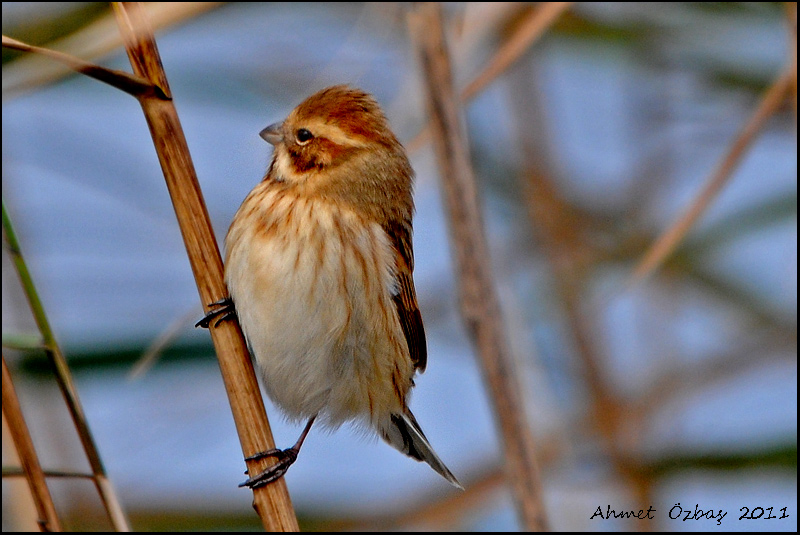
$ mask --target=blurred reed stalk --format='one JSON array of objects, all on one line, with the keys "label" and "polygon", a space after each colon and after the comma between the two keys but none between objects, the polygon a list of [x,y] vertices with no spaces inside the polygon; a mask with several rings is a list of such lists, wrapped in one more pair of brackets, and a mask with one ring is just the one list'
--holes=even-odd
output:
[{"label": "blurred reed stalk", "polygon": [[27,480],[38,516],[37,522],[42,532],[61,532],[62,528],[46,483],[45,476],[40,464],[26,423],[21,408],[4,356],[2,356],[2,407],[3,415],[7,423],[25,476]]},{"label": "blurred reed stalk", "polygon": [[796,69],[797,59],[797,2],[784,2],[789,36],[788,49],[789,57],[789,65],[795,65],[793,85],[790,89],[795,120],[797,119],[797,73]]},{"label": "blurred reed stalk", "polygon": [[[522,171],[519,181],[531,228],[550,267],[553,284],[552,288],[559,309],[563,311],[563,323],[580,365],[580,378],[587,392],[588,412],[580,426],[596,433],[609,465],[634,496],[633,503],[651,503],[652,478],[638,469],[637,458],[625,449],[627,434],[631,432],[630,410],[606,379],[605,374],[609,360],[603,349],[603,338],[593,320],[599,315],[585,305],[591,301],[587,291],[601,257],[585,239],[589,227],[596,224],[591,217],[566,201],[560,187],[550,153],[551,139],[539,88],[531,81],[538,79],[534,62],[529,61],[519,65],[510,76],[508,97],[514,129],[512,138],[518,141],[517,151],[522,157]],[[646,520],[637,519],[637,531],[649,531],[651,527]]]},{"label": "blurred reed stalk", "polygon": [[[55,337],[22,253],[9,216],[3,202],[2,209],[3,237],[8,250],[20,278],[21,283],[41,335],[41,347],[45,352],[54,370],[55,378],[64,398],[93,474],[92,478],[109,517],[116,531],[131,531],[115,492],[108,478],[84,412],[69,368]],[[24,443],[24,437],[18,437],[14,443]],[[5,409],[5,377],[4,379],[4,411]]]},{"label": "blurred reed stalk", "polygon": [[[168,99],[145,95],[139,99],[148,124],[178,220],[204,309],[211,303],[229,295],[223,280],[223,265],[182,128],[171,98],[171,94],[153,35],[142,6],[135,2],[120,2],[113,5],[134,73],[161,88]],[[237,321],[224,321],[209,327],[245,457],[275,447],[258,384],[246,344]],[[299,531],[285,481],[281,479],[271,484],[255,489],[253,506],[261,518],[264,528],[270,531]],[[275,459],[247,462],[249,474],[257,474]]]},{"label": "blurred reed stalk", "polygon": [[476,182],[470,161],[467,140],[461,124],[461,108],[453,85],[450,61],[444,35],[441,7],[438,3],[418,3],[409,16],[410,30],[419,52],[428,103],[433,139],[439,165],[441,181],[456,267],[462,316],[477,353],[483,365],[484,377],[490,391],[505,457],[506,476],[514,495],[523,529],[543,532],[548,529],[533,438],[523,403],[523,398],[506,337],[499,302],[493,284],[488,247],[484,234]]}]

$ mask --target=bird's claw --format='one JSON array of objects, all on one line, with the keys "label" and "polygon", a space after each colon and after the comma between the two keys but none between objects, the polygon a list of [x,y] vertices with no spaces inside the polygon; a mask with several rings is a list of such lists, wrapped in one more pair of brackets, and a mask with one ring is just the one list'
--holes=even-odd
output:
[{"label": "bird's claw", "polygon": [[234,304],[230,297],[226,297],[208,305],[210,310],[202,319],[195,324],[195,327],[209,328],[210,324],[214,321],[214,327],[218,326],[220,322],[235,316],[236,312]]},{"label": "bird's claw", "polygon": [[260,452],[244,460],[257,460],[266,457],[275,457],[279,460],[274,464],[255,476],[250,478],[237,486],[241,487],[248,487],[252,489],[258,488],[268,484],[280,478],[287,472],[289,467],[297,460],[298,450],[294,448],[289,448],[285,450],[275,449]]}]

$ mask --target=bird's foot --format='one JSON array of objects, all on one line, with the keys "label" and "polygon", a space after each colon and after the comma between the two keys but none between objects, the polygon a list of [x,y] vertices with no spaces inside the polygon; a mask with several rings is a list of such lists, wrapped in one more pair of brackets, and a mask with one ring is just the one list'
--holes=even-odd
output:
[{"label": "bird's foot", "polygon": [[266,485],[280,478],[287,472],[289,467],[296,461],[299,452],[299,448],[292,447],[284,450],[277,449],[273,449],[258,453],[245,459],[246,460],[257,460],[266,457],[276,457],[279,462],[269,467],[257,475],[240,484],[239,487],[246,486],[253,489]]},{"label": "bird's foot", "polygon": [[220,322],[235,316],[236,312],[233,301],[230,297],[226,297],[210,304],[209,305],[210,311],[199,321],[194,325],[197,327],[209,328],[210,324],[214,321],[214,327],[218,326]]}]

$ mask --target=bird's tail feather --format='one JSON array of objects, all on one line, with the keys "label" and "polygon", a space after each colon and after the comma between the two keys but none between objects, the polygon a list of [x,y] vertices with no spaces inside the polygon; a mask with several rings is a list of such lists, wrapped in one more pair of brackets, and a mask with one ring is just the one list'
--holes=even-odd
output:
[{"label": "bird's tail feather", "polygon": [[382,436],[391,445],[408,456],[420,461],[424,461],[453,485],[463,490],[463,487],[434,451],[412,413],[408,409],[402,414],[392,414],[391,419],[391,424],[382,428]]}]

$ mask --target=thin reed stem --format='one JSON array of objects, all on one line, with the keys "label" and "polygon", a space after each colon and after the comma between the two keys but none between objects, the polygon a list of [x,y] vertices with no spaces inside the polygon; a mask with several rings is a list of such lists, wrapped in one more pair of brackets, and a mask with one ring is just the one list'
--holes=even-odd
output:
[{"label": "thin reed stem", "polygon": [[547,531],[547,523],[533,437],[523,403],[523,397],[506,336],[498,297],[494,289],[487,244],[484,232],[476,182],[470,160],[466,136],[461,126],[461,112],[452,79],[450,60],[444,36],[441,7],[437,2],[418,5],[410,15],[409,20],[412,35],[419,51],[443,193],[457,270],[461,313],[476,351],[482,362],[485,380],[494,404],[495,419],[501,435],[506,465],[506,474],[517,504],[518,513],[524,529],[534,531]]},{"label": "thin reed stem", "polygon": [[[175,211],[204,308],[229,294],[223,280],[223,265],[180,121],[172,101],[143,95],[139,99],[149,127]],[[225,321],[209,327],[217,356],[245,458],[275,447],[265,409],[245,340],[236,321]],[[141,5],[135,2],[114,3],[114,8],[134,73],[157,85],[167,96],[171,94],[153,34]],[[279,478],[275,483],[254,489],[254,506],[262,521],[264,528],[270,531],[299,531],[285,481]],[[276,459],[247,461],[248,472],[255,475]]]}]

